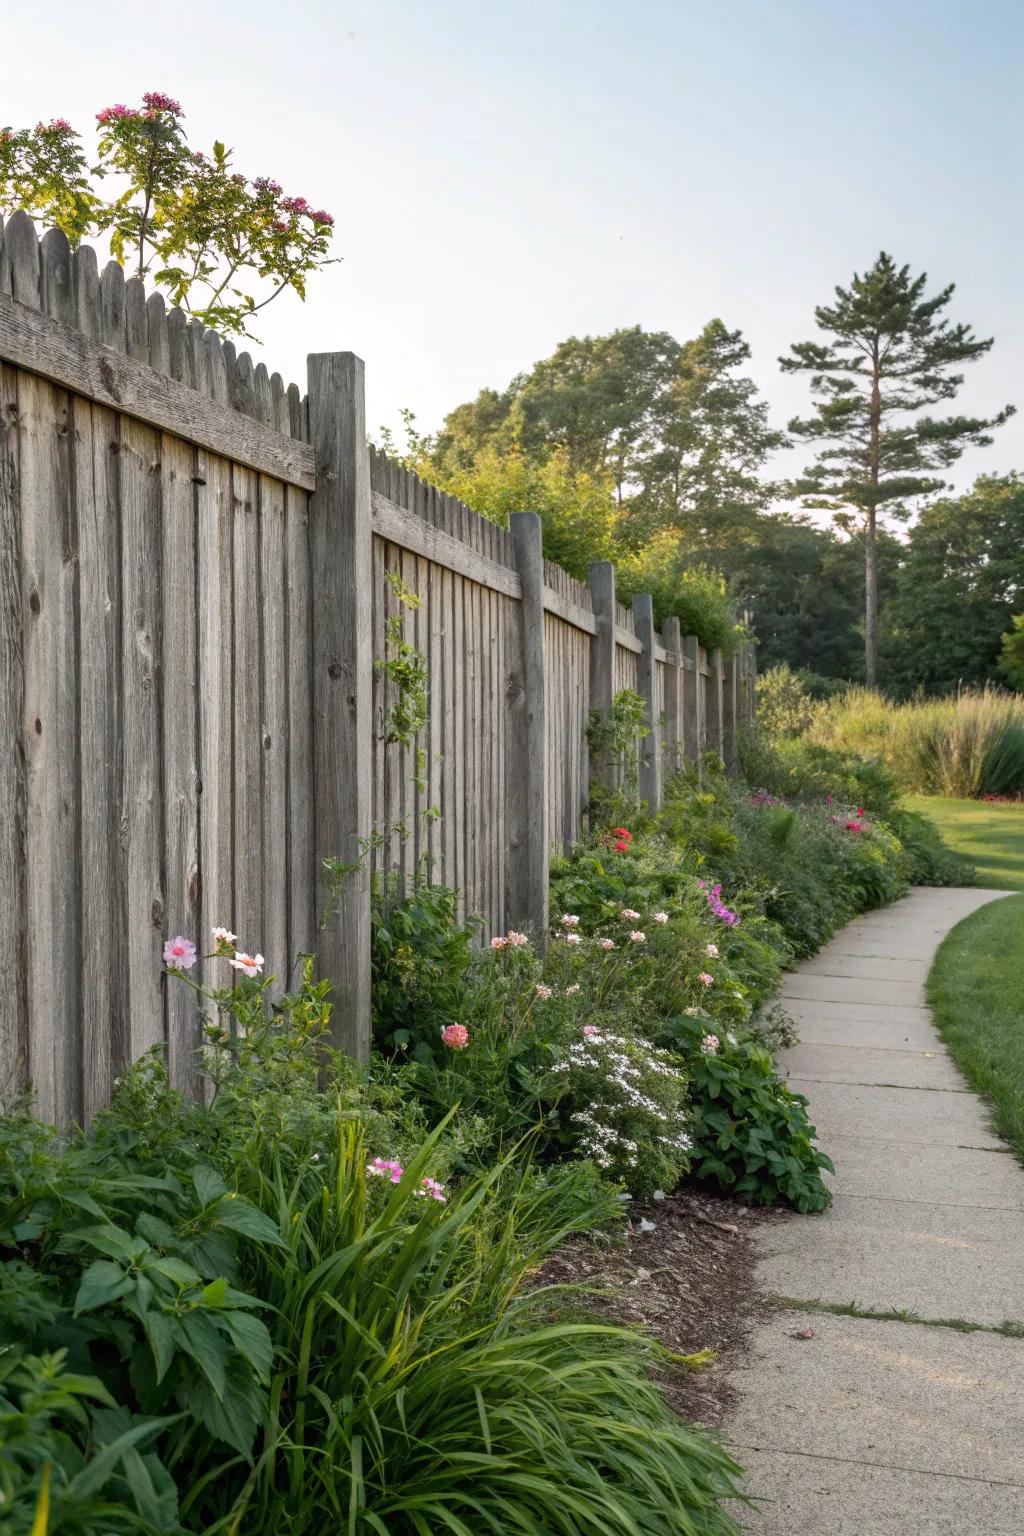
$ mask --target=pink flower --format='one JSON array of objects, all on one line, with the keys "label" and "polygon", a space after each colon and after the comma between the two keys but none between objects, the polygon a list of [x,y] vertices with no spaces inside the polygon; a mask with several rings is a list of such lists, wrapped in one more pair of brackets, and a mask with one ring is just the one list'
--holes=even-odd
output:
[{"label": "pink flower", "polygon": [[47,124],[40,122],[36,124],[36,133],[44,133],[65,134],[74,132],[72,126],[68,120],[63,118],[54,118]]},{"label": "pink flower", "polygon": [[590,1039],[599,1034],[598,1027],[593,1025],[584,1025],[582,1032],[584,1039]]},{"label": "pink flower", "polygon": [[571,932],[565,935],[565,942],[571,946],[580,946],[582,943],[582,937],[577,933]]},{"label": "pink flower", "polygon": [[397,1184],[402,1180],[404,1169],[398,1160],[385,1160],[377,1156],[367,1165],[366,1172],[371,1175],[388,1178],[392,1184]]},{"label": "pink flower", "polygon": [[324,210],[311,210],[309,215],[315,224],[328,228],[333,228],[334,222],[333,216]]},{"label": "pink flower", "polygon": [[264,964],[264,958],[261,954],[251,955],[244,953],[238,953],[229,959],[229,964],[251,978],[256,977],[260,972]]},{"label": "pink flower", "polygon": [[469,1045],[469,1031],[463,1024],[455,1023],[444,1027],[441,1031],[441,1037],[444,1044],[453,1050],[463,1050]]},{"label": "pink flower", "polygon": [[575,914],[567,913],[562,915],[560,922],[564,928],[578,928],[580,921],[580,917]]},{"label": "pink flower", "polygon": [[615,948],[614,941],[609,938],[602,938],[599,942],[600,947],[605,951],[609,951]]},{"label": "pink flower", "polygon": [[540,1000],[548,1000],[552,995],[552,987],[542,984],[537,984],[535,988],[535,995]]},{"label": "pink flower", "polygon": [[97,121],[103,125],[109,122],[135,118],[141,115],[135,110],[122,103],[117,103],[110,107],[105,108],[96,114]]},{"label": "pink flower", "polygon": [[215,926],[212,930],[212,936],[219,952],[222,947],[231,947],[235,945],[238,936],[223,926]]},{"label": "pink flower", "polygon": [[506,937],[496,936],[491,939],[490,946],[491,950],[499,951],[507,948],[509,942]]},{"label": "pink flower", "polygon": [[632,930],[629,936],[630,942],[636,944],[642,944],[646,942],[646,937],[645,933],[639,930]]},{"label": "pink flower", "polygon": [[637,920],[640,916],[639,912],[628,908],[626,908],[621,910],[619,915],[622,920]]},{"label": "pink flower", "polygon": [[566,996],[574,996],[579,994],[581,990],[581,986],[577,983],[566,988],[565,993]]},{"label": "pink flower", "polygon": [[254,180],[253,184],[255,191],[268,193],[274,195],[279,194],[282,190],[281,185],[272,179],[265,177],[259,177]]},{"label": "pink flower", "polygon": [[708,987],[713,985],[714,979],[711,974],[704,972],[698,975],[697,979],[703,986]]},{"label": "pink flower", "polygon": [[430,1177],[424,1177],[420,1183],[420,1187],[415,1190],[414,1194],[419,1197],[429,1197],[440,1203],[446,1203],[446,1197],[443,1191],[445,1187],[436,1180]]},{"label": "pink flower", "polygon": [[179,103],[163,92],[144,92],[143,101],[148,108],[154,111],[164,110],[177,115],[182,115],[182,109]]},{"label": "pink flower", "polygon": [[665,912],[662,911],[652,914],[652,921],[659,925],[665,925],[669,920],[669,915]]},{"label": "pink flower", "polygon": [[719,955],[719,950],[716,944],[710,942],[706,947],[705,952],[708,957],[713,958],[717,958]]},{"label": "pink flower", "polygon": [[527,935],[513,930],[509,930],[506,936],[507,942],[510,947],[516,948],[520,948],[528,946],[529,942]]},{"label": "pink flower", "polygon": [[716,1054],[719,1048],[719,1040],[717,1036],[713,1034],[708,1034],[703,1037],[701,1044],[701,1049],[704,1054],[708,1055],[712,1055]]},{"label": "pink flower", "polygon": [[192,941],[180,935],[165,942],[163,949],[163,961],[166,966],[182,970],[189,970],[196,964],[197,956],[196,946]]},{"label": "pink flower", "polygon": [[294,214],[302,214],[310,212],[308,201],[302,197],[296,197],[292,198],[287,198],[282,201],[282,206],[285,211]]}]

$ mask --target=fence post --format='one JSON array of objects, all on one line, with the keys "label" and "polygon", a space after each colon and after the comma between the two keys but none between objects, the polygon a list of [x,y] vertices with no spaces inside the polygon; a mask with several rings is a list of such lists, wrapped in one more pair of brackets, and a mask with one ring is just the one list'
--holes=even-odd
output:
[{"label": "fence post", "polygon": [[707,679],[706,704],[706,746],[724,760],[723,719],[723,662],[721,650],[716,648],[708,652],[709,675]]},{"label": "fence post", "polygon": [[[314,781],[317,944],[320,974],[332,982],[334,991],[333,1034],[335,1045],[360,1061],[368,1061],[370,1036],[370,870],[368,858],[360,858],[359,839],[371,833],[373,659],[371,645],[372,553],[369,465],[365,420],[364,362],[352,353],[311,354],[307,360],[310,439],[315,454],[316,484],[309,510],[313,644],[313,773]],[[329,895],[322,878],[324,859],[359,862],[336,893],[331,917],[324,923]]]},{"label": "fence post", "polygon": [[519,638],[520,685],[511,702],[509,733],[512,761],[506,778],[508,859],[506,909],[511,925],[531,926],[537,945],[544,946],[548,927],[548,871],[549,849],[546,774],[547,760],[542,538],[541,519],[535,513],[516,513],[509,517],[521,587]]},{"label": "fence post", "polygon": [[698,761],[702,750],[700,710],[701,679],[700,672],[700,650],[698,638],[689,634],[681,639],[681,658],[683,697],[682,750],[684,758]]},{"label": "fence post", "polygon": [[[615,695],[616,609],[615,566],[609,561],[599,561],[589,564],[589,579],[593,610],[598,627],[591,644],[590,689],[590,709],[607,722],[611,717]],[[608,788],[614,788],[616,776],[614,762],[606,747],[601,749],[594,764],[594,776]]]},{"label": "fence post", "polygon": [[665,731],[664,775],[669,779],[680,770],[682,755],[682,693],[684,678],[680,623],[678,618],[670,617],[665,620],[662,630],[663,642],[666,653],[664,676],[665,710]]},{"label": "fence post", "polygon": [[736,743],[738,712],[738,675],[741,663],[740,654],[734,653],[731,657],[722,659],[722,714],[721,719],[722,757],[728,774],[732,775],[736,773],[737,759]]},{"label": "fence post", "polygon": [[656,704],[654,647],[655,637],[653,598],[648,592],[634,595],[632,605],[635,633],[643,648],[637,663],[637,691],[644,701],[648,734],[640,744],[639,790],[641,799],[646,801],[651,812],[656,812],[660,808],[662,772],[661,757],[661,742],[662,726]]}]

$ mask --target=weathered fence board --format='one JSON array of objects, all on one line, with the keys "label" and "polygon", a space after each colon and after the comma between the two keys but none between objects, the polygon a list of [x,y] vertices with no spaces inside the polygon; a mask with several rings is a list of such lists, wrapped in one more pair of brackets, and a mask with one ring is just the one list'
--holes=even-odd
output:
[{"label": "weathered fence board", "polygon": [[[546,924],[547,860],[585,830],[592,773],[612,787],[637,774],[652,804],[673,771],[709,746],[735,761],[738,726],[753,713],[753,655],[709,656],[670,619],[658,635],[650,598],[616,601],[614,567],[599,562],[583,584],[541,556],[540,520],[525,512],[505,530],[366,446],[362,362],[347,353],[311,357],[308,396],[143,288],[51,232],[40,244],[30,221],[18,214],[0,232],[0,887],[0,1101],[32,1084],[40,1112],[65,1124],[91,1117],[108,1098],[115,1078],[145,1050],[163,1047],[174,1085],[197,1092],[198,1016],[193,992],[162,977],[162,944],[180,931],[207,951],[215,923],[235,929],[244,948],[263,951],[278,993],[294,982],[296,957],[314,952],[334,984],[336,1041],[358,1057],[368,1049],[370,873],[451,884],[488,933]],[[389,618],[428,666],[427,716],[415,740],[385,741],[398,690],[386,670]],[[649,733],[625,764],[607,748],[591,762],[588,729],[627,687],[642,696]],[[356,865],[330,896],[321,873],[325,859]],[[231,977],[224,960],[204,958],[195,975],[223,986]]]}]

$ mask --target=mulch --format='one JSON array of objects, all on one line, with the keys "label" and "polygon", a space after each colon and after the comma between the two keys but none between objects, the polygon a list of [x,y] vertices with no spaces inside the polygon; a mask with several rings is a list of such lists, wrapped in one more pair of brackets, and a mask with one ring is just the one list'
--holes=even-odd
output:
[{"label": "mulch", "polygon": [[730,1370],[743,1350],[749,1326],[770,1306],[759,1294],[754,1275],[754,1234],[760,1224],[787,1219],[787,1213],[776,1209],[752,1209],[691,1187],[656,1202],[631,1204],[629,1233],[619,1239],[572,1238],[547,1260],[537,1276],[537,1283],[595,1287],[601,1294],[583,1294],[579,1301],[588,1314],[642,1328],[675,1354],[690,1355],[706,1350],[714,1351],[713,1364],[699,1371],[669,1364],[655,1372],[675,1410],[686,1419],[712,1426],[719,1425],[735,1395],[729,1383]]}]

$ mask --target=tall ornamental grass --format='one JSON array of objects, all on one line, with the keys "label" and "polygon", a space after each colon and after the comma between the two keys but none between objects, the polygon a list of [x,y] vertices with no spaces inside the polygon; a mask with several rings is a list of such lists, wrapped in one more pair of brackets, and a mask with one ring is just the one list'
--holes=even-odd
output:
[{"label": "tall ornamental grass", "polygon": [[894,703],[868,689],[853,689],[821,707],[811,728],[811,738],[822,745],[883,760],[904,790],[956,798],[975,798],[1024,792],[1024,701],[993,689],[970,691],[940,699]]}]

